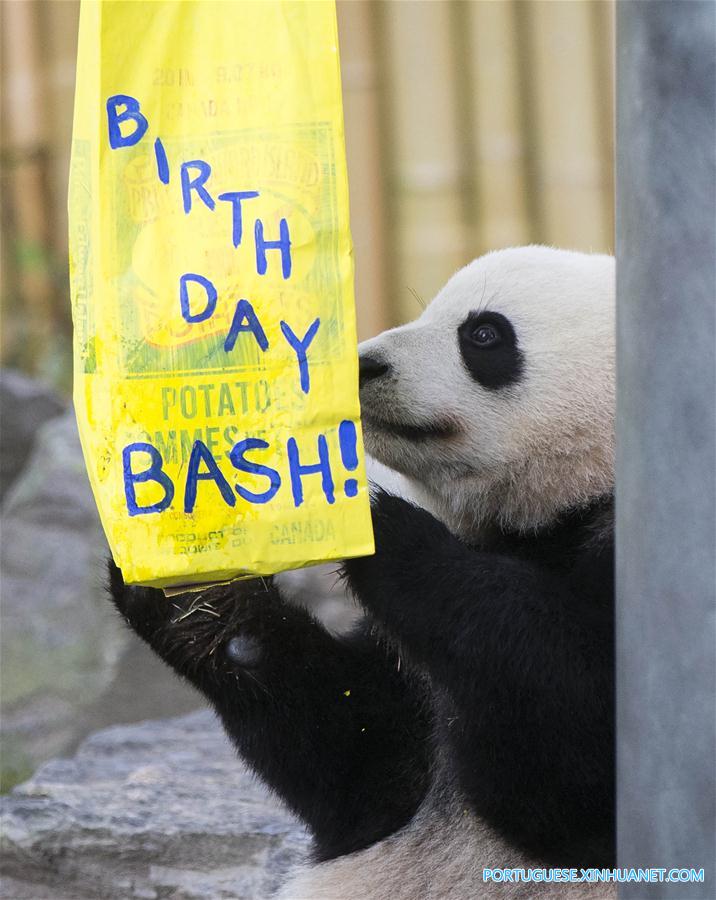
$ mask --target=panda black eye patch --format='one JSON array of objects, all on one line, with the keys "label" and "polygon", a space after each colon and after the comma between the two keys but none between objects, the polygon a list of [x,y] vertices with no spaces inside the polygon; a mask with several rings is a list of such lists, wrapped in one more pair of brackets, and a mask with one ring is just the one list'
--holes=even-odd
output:
[{"label": "panda black eye patch", "polygon": [[458,329],[458,340],[463,362],[473,379],[487,389],[495,390],[518,383],[522,376],[524,365],[523,356],[519,348],[514,328],[507,318],[499,313],[487,311],[476,313],[470,313]]}]

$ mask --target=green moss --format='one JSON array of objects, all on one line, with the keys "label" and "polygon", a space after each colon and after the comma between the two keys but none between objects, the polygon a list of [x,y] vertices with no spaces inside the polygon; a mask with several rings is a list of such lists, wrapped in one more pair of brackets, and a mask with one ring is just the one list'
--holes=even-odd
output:
[{"label": "green moss", "polygon": [[0,794],[8,793],[12,788],[28,779],[34,771],[34,766],[31,760],[23,750],[17,738],[11,735],[4,735],[2,742],[2,753],[0,757]]}]

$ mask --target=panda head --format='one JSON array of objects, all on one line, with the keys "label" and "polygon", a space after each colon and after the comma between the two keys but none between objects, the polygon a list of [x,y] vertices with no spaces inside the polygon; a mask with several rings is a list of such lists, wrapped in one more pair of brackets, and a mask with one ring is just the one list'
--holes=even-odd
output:
[{"label": "panda head", "polygon": [[424,501],[455,531],[469,538],[490,524],[521,531],[541,528],[567,512],[613,490],[614,419],[614,258],[533,246],[488,253],[456,273],[416,321],[386,332],[360,345],[360,395],[366,448],[376,459],[406,476]]}]

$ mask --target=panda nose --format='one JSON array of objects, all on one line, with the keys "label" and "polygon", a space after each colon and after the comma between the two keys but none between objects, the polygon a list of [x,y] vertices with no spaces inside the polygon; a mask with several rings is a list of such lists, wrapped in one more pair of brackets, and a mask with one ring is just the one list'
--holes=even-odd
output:
[{"label": "panda nose", "polygon": [[367,355],[361,355],[359,359],[359,384],[360,388],[364,387],[368,382],[385,374],[390,370],[390,366],[384,362]]}]

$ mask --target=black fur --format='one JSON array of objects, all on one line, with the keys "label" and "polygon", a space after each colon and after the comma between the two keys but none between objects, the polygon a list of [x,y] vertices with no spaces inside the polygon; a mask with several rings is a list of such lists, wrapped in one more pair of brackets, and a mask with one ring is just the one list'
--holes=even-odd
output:
[{"label": "black fur", "polygon": [[613,540],[595,541],[592,524],[611,500],[571,514],[539,535],[495,534],[483,549],[468,548],[428,513],[384,493],[378,500],[373,514],[377,555],[345,563],[351,587],[369,612],[399,639],[402,649],[450,696],[449,706],[436,712],[451,724],[442,732],[452,751],[462,788],[476,811],[512,843],[540,859],[557,864],[607,865],[614,857]]},{"label": "black fur", "polygon": [[[505,316],[496,312],[483,311],[471,313],[458,328],[458,341],[463,362],[473,379],[489,390],[496,390],[518,383],[523,375],[524,367],[524,357],[518,346],[517,336],[511,323]],[[478,339],[481,329],[485,326],[493,331],[497,339],[484,346]]]},{"label": "black fur", "polygon": [[449,754],[468,803],[512,843],[541,860],[561,865],[609,865],[614,857],[613,658],[613,553],[610,499],[571,514],[542,533],[529,535],[497,533],[480,548],[467,547],[427,512],[381,492],[373,503],[376,555],[345,562],[345,577],[368,614],[367,622],[346,640],[332,637],[304,611],[284,602],[271,581],[244,582],[168,601],[159,591],[125,587],[116,566],[112,568],[112,595],[128,622],[167,662],[209,697],[242,756],[314,831],[317,857],[326,860],[369,845],[408,822],[428,788],[432,736]]},{"label": "black fur", "polygon": [[125,586],[119,569],[110,560],[110,588],[115,604],[128,623],[167,663],[208,697],[242,757],[313,831],[317,860],[333,858],[370,845],[404,825],[413,815],[428,786],[430,703],[424,685],[404,679],[398,655],[388,650],[366,622],[346,639],[333,637],[304,610],[284,602],[271,579],[249,580],[169,599],[159,590]]}]

